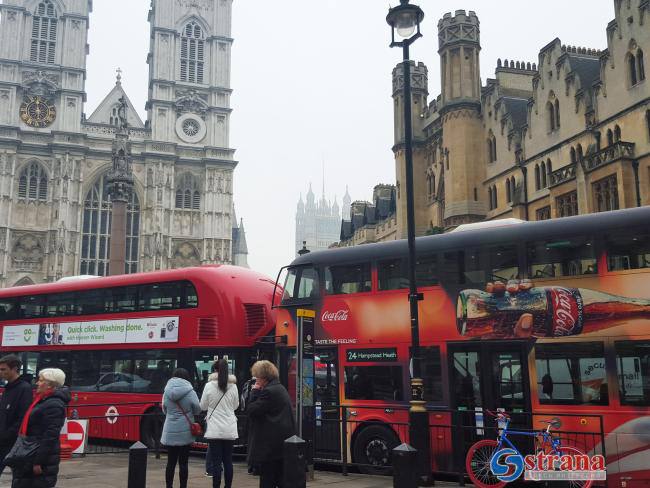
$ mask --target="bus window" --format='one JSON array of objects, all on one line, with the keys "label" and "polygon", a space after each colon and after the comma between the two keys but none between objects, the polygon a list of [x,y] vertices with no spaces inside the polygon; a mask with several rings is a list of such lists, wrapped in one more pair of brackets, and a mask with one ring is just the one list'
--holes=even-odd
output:
[{"label": "bus window", "polygon": [[489,257],[487,249],[474,249],[461,253],[464,254],[463,266],[463,282],[469,285],[474,284],[480,285],[486,283],[488,281],[488,263]]},{"label": "bus window", "polygon": [[621,405],[650,406],[650,341],[621,341],[615,343],[618,378],[618,383]]},{"label": "bus window", "polygon": [[438,284],[437,259],[437,255],[430,255],[426,256],[418,256],[416,259],[416,281],[418,287],[424,287],[433,286]]},{"label": "bus window", "polygon": [[301,270],[297,293],[299,299],[317,297],[319,294],[319,280],[317,271],[311,267],[303,267]]},{"label": "bus window", "polygon": [[463,251],[458,251],[454,252],[446,252],[441,254],[439,273],[440,281],[445,285],[451,285],[460,283],[464,284],[464,277],[462,273],[461,266],[464,260]]},{"label": "bus window", "polygon": [[73,360],[71,363],[71,378],[70,382],[75,390],[84,391],[93,391],[100,377],[100,357],[98,352],[86,351],[76,351],[70,354],[73,354]]},{"label": "bus window", "polygon": [[185,307],[190,308],[194,308],[198,307],[198,297],[197,292],[195,286],[191,282],[187,281],[185,284]]},{"label": "bus window", "polygon": [[38,378],[38,372],[43,369],[50,368],[57,368],[63,370],[66,375],[65,385],[70,385],[70,360],[68,352],[41,352],[38,357],[38,361],[36,370],[36,374],[33,379],[34,383]]},{"label": "bus window", "polygon": [[40,353],[36,352],[25,352],[22,358],[23,364],[23,378],[31,384],[35,378],[35,374],[37,370],[39,357]]},{"label": "bus window", "polygon": [[46,315],[50,317],[72,315],[76,315],[75,294],[71,292],[69,293],[61,293],[48,295],[47,298]]},{"label": "bus window", "polygon": [[407,260],[403,259],[393,259],[389,260],[380,261],[377,266],[378,280],[378,288],[380,291],[391,290],[404,289],[409,287],[407,264]]},{"label": "bus window", "polygon": [[101,314],[109,312],[112,306],[111,301],[111,296],[108,289],[95,289],[79,292],[77,295],[77,299],[79,314],[82,315]]},{"label": "bus window", "polygon": [[110,311],[113,312],[128,312],[135,311],[137,306],[137,287],[133,286],[126,287],[117,287],[106,290],[111,298],[112,305]]},{"label": "bus window", "polygon": [[[377,266],[378,276],[378,286],[380,291],[389,290],[405,289],[409,288],[408,267],[408,259],[392,259],[388,260],[380,261]],[[436,264],[437,264],[436,255],[417,257],[415,270],[417,287],[435,286],[438,282]]]},{"label": "bus window", "polygon": [[438,402],[443,400],[443,392],[441,368],[440,346],[420,347],[421,357],[421,371],[424,384],[424,400],[430,402]]},{"label": "bus window", "polygon": [[20,301],[20,309],[19,314],[20,318],[26,319],[44,317],[45,315],[45,295],[36,295],[34,296],[30,296],[22,297]]},{"label": "bus window", "polygon": [[590,343],[538,344],[535,347],[538,397],[541,404],[602,405],[608,405],[608,389],[603,346],[601,342],[588,342]]},{"label": "bus window", "polygon": [[138,295],[139,299],[138,310],[146,311],[155,310],[168,310],[181,308],[183,291],[185,291],[184,287],[178,282],[163,283],[144,285],[139,286]]},{"label": "bus window", "polygon": [[607,236],[605,245],[608,258],[608,271],[615,271],[635,269],[650,268],[650,234],[639,232],[631,232],[629,233],[621,233]]},{"label": "bus window", "polygon": [[348,400],[373,400],[396,401],[403,400],[402,370],[401,366],[351,366],[345,367],[345,395]]},{"label": "bus window", "polygon": [[490,281],[500,281],[506,283],[510,280],[514,280],[519,278],[519,271],[517,249],[515,246],[505,246],[503,247],[496,247],[489,250],[491,274]]},{"label": "bus window", "polygon": [[527,252],[529,268],[529,277],[533,279],[538,278],[549,278],[567,276],[573,276],[597,273],[597,261],[593,243],[590,239],[581,237],[553,241],[528,243]]},{"label": "bus window", "polygon": [[369,263],[327,267],[325,273],[325,288],[327,294],[347,294],[365,292],[371,291],[371,276]]},{"label": "bus window", "polygon": [[282,300],[290,300],[295,299],[297,295],[295,289],[297,278],[299,274],[301,268],[298,267],[294,268],[288,269],[287,274],[284,281],[283,291],[283,295]]},{"label": "bus window", "polygon": [[0,320],[12,320],[17,318],[17,300],[14,298],[5,298],[0,301]]},{"label": "bus window", "polygon": [[319,283],[318,272],[312,267],[300,266],[298,267],[290,268],[287,273],[284,283],[283,301],[290,300],[311,298],[319,296]]}]

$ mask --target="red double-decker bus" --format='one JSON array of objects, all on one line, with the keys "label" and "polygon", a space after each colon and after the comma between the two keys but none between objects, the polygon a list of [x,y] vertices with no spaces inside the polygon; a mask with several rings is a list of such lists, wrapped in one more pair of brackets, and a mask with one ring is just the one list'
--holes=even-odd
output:
[{"label": "red double-decker bus", "polygon": [[206,382],[215,357],[227,357],[240,385],[250,377],[249,368],[260,353],[262,338],[273,333],[275,321],[270,307],[275,283],[261,274],[241,267],[218,265],[136,274],[75,280],[0,290],[0,354],[15,353],[22,357],[25,376],[34,376],[41,368],[54,367],[64,370],[73,395],[68,414],[90,419],[89,437],[135,441],[140,440],[151,447],[159,441],[160,428],[159,405],[164,387],[176,367],[189,370],[199,391]]},{"label": "red double-decker bus", "polygon": [[[456,453],[464,464],[464,454],[475,440],[496,434],[494,421],[483,413],[502,410],[511,414],[513,427],[533,429],[542,427],[541,420],[557,416],[582,451],[606,454],[608,483],[612,486],[646,486],[650,481],[650,320],[650,207],[537,222],[473,224],[446,234],[419,238],[416,242],[418,291],[424,295],[419,307],[422,366],[425,396],[430,416],[433,472],[459,470]],[[408,406],[411,349],[406,240],[306,253],[289,265],[275,333],[289,336],[283,364],[294,366],[296,309],[315,309],[316,379],[316,457],[339,460],[346,454],[351,461],[380,468],[390,460],[390,450],[402,441],[408,441]],[[337,421],[347,422],[346,433]]]}]

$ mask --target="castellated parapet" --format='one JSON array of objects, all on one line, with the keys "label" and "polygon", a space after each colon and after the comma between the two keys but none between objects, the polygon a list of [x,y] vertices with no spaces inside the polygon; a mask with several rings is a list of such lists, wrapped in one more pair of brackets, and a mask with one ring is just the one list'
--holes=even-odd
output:
[{"label": "castellated parapet", "polygon": [[[411,79],[411,87],[413,95],[414,93],[423,93],[428,96],[428,70],[425,64],[421,62],[409,61],[410,65]],[[392,75],[393,97],[403,95],[404,86],[403,63],[399,63],[393,70]]]},{"label": "castellated parapet", "polygon": [[456,10],[453,16],[449,13],[444,14],[443,18],[438,23],[439,51],[458,43],[468,44],[468,43],[480,45],[480,22],[475,12],[470,10],[467,14],[465,10]]}]

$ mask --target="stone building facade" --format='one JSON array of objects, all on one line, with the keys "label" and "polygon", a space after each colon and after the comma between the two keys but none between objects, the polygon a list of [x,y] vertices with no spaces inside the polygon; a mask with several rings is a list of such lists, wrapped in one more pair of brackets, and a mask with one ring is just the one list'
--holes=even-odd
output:
[{"label": "stone building facade", "polygon": [[397,229],[396,204],[396,185],[384,184],[377,184],[373,190],[373,202],[363,201],[355,201],[351,203],[348,218],[343,218],[340,230],[340,241],[334,247],[347,247],[365,243],[394,240],[398,238]]},{"label": "stone building facade", "polygon": [[[337,242],[339,238],[341,222],[341,214],[339,206],[335,198],[331,204],[326,198],[324,192],[320,200],[316,202],[315,196],[310,185],[306,198],[306,202],[300,197],[297,207],[295,221],[295,251],[296,257],[304,245],[309,251],[326,250],[331,244]],[[343,199],[343,207],[349,210],[350,206],[350,197],[346,187],[346,193]]]},{"label": "stone building facade", "polygon": [[0,12],[0,286],[49,281],[75,274],[106,274],[109,257],[111,203],[107,194],[106,175],[111,166],[111,148],[118,124],[119,98],[126,97],[135,186],[128,209],[127,271],[145,271],[209,263],[246,264],[246,244],[242,225],[236,222],[233,201],[234,150],[229,147],[231,26],[232,0],[152,0],[149,16],[151,40],[147,61],[149,65],[149,87],[146,122],[142,122],[123,89],[119,72],[113,89],[88,118],[84,112],[88,28],[92,2],[88,0],[2,0]]},{"label": "stone building facade", "polygon": [[[439,52],[441,69],[440,95],[428,102],[428,73],[425,64],[411,62],[412,106],[414,134],[414,191],[417,235],[447,230],[464,223],[510,217],[528,220],[539,220],[650,204],[650,30],[650,0],[613,0],[615,17],[606,27],[607,46],[604,50],[563,45],[557,37],[541,49],[536,62],[498,60],[495,75],[482,86],[480,75],[480,23],[475,13],[461,10],[445,15],[438,23]],[[403,70],[401,63],[393,70],[393,85],[397,206],[397,236],[406,238],[406,201],[403,191],[404,167]],[[357,239],[355,244],[383,240],[381,236],[369,240]]]}]

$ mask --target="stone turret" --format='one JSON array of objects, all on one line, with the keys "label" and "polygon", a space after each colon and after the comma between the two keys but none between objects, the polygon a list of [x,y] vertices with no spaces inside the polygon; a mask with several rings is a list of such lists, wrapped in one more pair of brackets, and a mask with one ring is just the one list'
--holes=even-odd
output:
[{"label": "stone turret", "polygon": [[444,171],[445,205],[442,225],[448,228],[461,224],[482,220],[486,214],[486,205],[478,199],[485,174],[485,166],[483,146],[484,139],[481,119],[480,44],[479,19],[473,11],[457,10],[453,16],[449,13],[445,14],[438,24],[439,42],[439,52],[441,60],[441,73],[442,101],[440,109],[444,137],[445,153],[448,159],[445,163]]},{"label": "stone turret", "polygon": [[[421,122],[422,120],[420,116],[427,107],[428,85],[428,68],[422,63],[416,63],[410,60],[411,82],[411,99],[413,136],[415,140],[421,135]],[[404,82],[403,63],[399,63],[393,70],[392,75],[392,96],[394,100],[394,141],[395,145],[400,145],[404,143]]]},{"label": "stone turret", "polygon": [[467,103],[480,104],[480,96],[481,90],[480,81],[479,54],[481,49],[480,40],[479,20],[475,13],[471,10],[468,15],[464,10],[457,10],[453,17],[449,12],[438,22],[439,53],[441,58],[442,96],[443,106],[458,103]]}]

